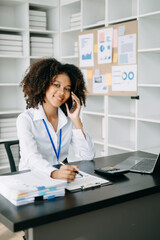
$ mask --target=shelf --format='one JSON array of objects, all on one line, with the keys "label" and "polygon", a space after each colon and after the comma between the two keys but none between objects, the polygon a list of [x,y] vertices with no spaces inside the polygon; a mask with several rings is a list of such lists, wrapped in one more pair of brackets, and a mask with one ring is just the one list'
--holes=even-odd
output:
[{"label": "shelf", "polygon": [[139,18],[145,18],[156,19],[160,19],[160,11],[155,11],[157,12],[153,12],[139,15]]},{"label": "shelf", "polygon": [[29,29],[30,33],[37,33],[45,35],[50,34],[58,34],[58,32],[57,31],[45,30],[33,29]]},{"label": "shelf", "polygon": [[122,113],[117,114],[119,113],[116,114],[112,115],[114,114],[110,115],[112,114],[108,114],[108,117],[112,118],[125,119],[131,120],[135,120],[135,115],[131,113],[129,116],[128,113],[124,114],[126,113],[120,114]]},{"label": "shelf", "polygon": [[27,57],[28,56],[24,56],[12,55],[0,55],[0,58],[3,58],[6,59],[4,58],[8,59],[6,58],[11,59],[26,59]]},{"label": "shelf", "polygon": [[[61,0],[61,7],[68,5],[70,5],[76,2],[80,2],[80,0]],[[71,5],[71,7],[72,7],[72,6]]]},{"label": "shelf", "polygon": [[124,142],[120,145],[118,145],[108,144],[108,147],[115,148],[120,150],[129,151],[135,151],[135,147],[134,143],[127,144],[129,143],[125,142]]},{"label": "shelf", "polygon": [[153,12],[157,12],[157,10],[160,10],[160,4],[159,0],[151,0],[153,1],[147,0],[140,0],[139,3],[139,11],[140,15],[149,14],[152,12],[155,13]]},{"label": "shelf", "polygon": [[160,87],[160,84],[138,84],[139,87],[143,87],[154,88]]},{"label": "shelf", "polygon": [[131,97],[109,96],[108,101],[108,112],[109,116],[119,117],[126,118],[135,118],[135,112],[136,102],[135,100],[130,98]]},{"label": "shelf", "polygon": [[105,114],[104,109],[104,96],[102,95],[103,96],[87,95],[86,102],[86,107],[83,107],[83,112],[93,113],[104,114]]},{"label": "shelf", "polygon": [[6,142],[7,141],[14,141],[19,139],[17,138],[3,138],[5,139],[0,139],[0,142],[1,144]]},{"label": "shelf", "polygon": [[101,22],[103,23],[97,23],[89,25],[83,26],[81,27],[85,30],[90,29],[98,27],[102,27],[105,26],[105,21]]},{"label": "shelf", "polygon": [[[138,119],[141,118],[149,118],[145,116],[160,116],[160,107],[159,109],[158,104],[160,101],[160,88],[146,87],[139,87],[139,92],[140,100],[138,102]],[[157,119],[157,118],[155,119],[156,121]],[[152,119],[154,120],[154,118]]]},{"label": "shelf", "polygon": [[104,117],[106,115],[104,113],[96,112],[87,111],[83,110],[83,114],[90,115],[100,116]]},{"label": "shelf", "polygon": [[62,33],[67,33],[76,31],[80,31],[81,27],[77,27],[73,28],[70,28],[62,31]]},{"label": "shelf", "polygon": [[138,53],[155,53],[160,54],[160,48],[152,48],[150,49],[140,49],[139,48]]},{"label": "shelf", "polygon": [[121,19],[109,21],[108,24],[111,25],[115,24],[129,21],[133,20],[137,20],[137,16],[132,16],[134,17],[121,18]]},{"label": "shelf", "polygon": [[[82,121],[84,129],[86,129],[87,133],[91,136],[93,140],[98,140],[98,142],[102,142],[104,141],[103,136],[103,130],[105,130],[101,128],[103,128],[102,119],[102,117],[97,115],[94,115],[94,118],[93,115],[87,115],[83,114],[82,119]],[[95,127],[93,129],[93,126],[97,126]]]},{"label": "shelf", "polygon": [[45,4],[43,0],[37,0],[39,1],[33,0],[29,0],[29,2],[30,6],[35,7],[41,8],[44,9],[50,9],[52,7],[53,8],[54,7],[58,7],[58,1],[60,0],[53,0],[55,1],[51,0],[48,0],[48,2],[47,4],[47,0],[45,0]]},{"label": "shelf", "polygon": [[21,113],[25,110],[23,109],[21,110],[8,110],[8,111],[6,110],[2,111],[4,110],[0,110],[0,115],[5,115],[3,116],[10,115],[16,115]]},{"label": "shelf", "polygon": [[26,31],[26,29],[24,28],[8,27],[4,27],[0,26],[0,31],[7,32],[22,32],[22,33]]},{"label": "shelf", "polygon": [[[141,150],[142,149],[150,149],[155,148],[155,147],[160,145],[160,123],[153,122],[141,121],[139,119],[137,126],[138,127],[137,132],[137,148]],[[159,151],[160,153],[160,150]]]},{"label": "shelf", "polygon": [[137,1],[127,0],[108,0],[108,22],[116,23],[117,21],[121,22],[124,21],[128,21],[133,19],[136,18],[137,14]]},{"label": "shelf", "polygon": [[77,28],[77,30],[79,30],[81,25],[81,19],[82,21],[81,14],[81,1],[71,1],[72,5],[68,4],[62,5],[61,8],[61,29],[63,32],[66,31],[70,31],[72,27],[73,28]]},{"label": "shelf", "polygon": [[160,59],[160,47],[159,49],[155,49],[141,50],[138,55],[138,81],[139,81],[138,85],[140,88],[142,84],[142,86],[159,87],[160,83],[159,73]]},{"label": "shelf", "polygon": [[147,152],[151,153],[156,154],[158,155],[160,152],[160,145],[157,146],[152,148],[144,148],[140,150],[146,152]]},{"label": "shelf", "polygon": [[128,150],[121,149],[117,148],[114,146],[108,146],[108,155],[112,155],[121,154],[128,152]]},{"label": "shelf", "polygon": [[137,120],[142,121],[154,123],[160,123],[160,115],[156,115],[152,116],[145,116],[137,119]]},{"label": "shelf", "polygon": [[63,56],[60,58],[65,59],[78,58],[78,56],[74,55],[70,55],[72,56]]},{"label": "shelf", "polygon": [[95,144],[104,146],[104,141],[100,140],[96,140],[95,138],[94,143]]},{"label": "shelf", "polygon": [[19,83],[0,83],[0,87],[14,87],[19,86]]},{"label": "shelf", "polygon": [[114,146],[128,150],[134,150],[136,146],[135,139],[136,141],[136,121],[131,119],[114,118],[114,117],[108,119],[108,144]]},{"label": "shelf", "polygon": [[[61,38],[63,39],[63,43],[61,47],[61,56],[76,56],[74,55],[78,54],[78,31],[71,31],[73,32],[68,32],[62,33],[62,34]],[[76,47],[75,45],[76,43]]]},{"label": "shelf", "polygon": [[160,34],[158,30],[159,29],[160,21],[160,13],[157,15],[151,15],[151,17],[147,17],[139,18],[138,25],[138,35],[139,37],[138,42],[139,50],[148,49],[159,49],[160,47]]},{"label": "shelf", "polygon": [[[95,28],[96,27],[105,25],[106,15],[105,16],[106,5],[106,1],[104,0],[91,0],[87,1],[83,1],[82,10],[83,15],[82,16],[82,23],[83,29],[91,28]],[[103,24],[102,22],[103,20]]]}]

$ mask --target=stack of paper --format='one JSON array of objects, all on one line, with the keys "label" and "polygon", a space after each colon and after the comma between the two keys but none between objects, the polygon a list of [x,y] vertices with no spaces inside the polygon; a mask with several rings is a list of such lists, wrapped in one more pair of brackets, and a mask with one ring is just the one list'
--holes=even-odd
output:
[{"label": "stack of paper", "polygon": [[36,198],[50,199],[61,196],[64,196],[65,192],[66,181],[62,180],[53,179],[46,175],[46,174],[35,171],[28,171],[30,172],[26,172],[18,174],[10,175],[6,175],[0,176],[0,194],[1,194],[13,204],[17,206],[28,204],[35,201]]},{"label": "stack of paper", "polygon": [[81,13],[74,13],[76,14],[72,14],[70,20],[70,28],[80,28],[81,26]]},{"label": "stack of paper", "polygon": [[22,43],[22,36],[13,34],[0,34],[0,55],[15,55],[22,56],[23,52]]},{"label": "stack of paper", "polygon": [[78,41],[74,42],[74,55],[77,56],[78,56],[78,42],[76,42]]},{"label": "stack of paper", "polygon": [[34,56],[41,56],[52,57],[53,55],[53,39],[48,37],[34,37],[34,36],[30,38],[30,43],[31,49],[30,47],[31,53],[31,55]]},{"label": "stack of paper", "polygon": [[10,119],[3,118],[5,119],[0,119],[0,138],[3,139],[17,139],[17,135],[16,122],[16,118],[8,118]]},{"label": "stack of paper", "polygon": [[30,10],[29,13],[29,21],[30,29],[45,30],[46,30],[47,27],[46,12],[44,11]]}]

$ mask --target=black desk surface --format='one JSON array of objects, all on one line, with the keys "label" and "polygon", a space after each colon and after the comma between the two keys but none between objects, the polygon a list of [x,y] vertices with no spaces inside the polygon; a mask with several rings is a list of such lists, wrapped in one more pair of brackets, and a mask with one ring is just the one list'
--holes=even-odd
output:
[{"label": "black desk surface", "polygon": [[[160,176],[159,171],[151,175],[147,175],[136,173],[128,173],[123,176],[119,176],[105,177],[109,180],[114,184],[91,190],[74,193],[69,193],[67,192],[65,196],[48,201],[46,200],[39,203],[38,204],[34,203],[18,207],[14,206],[10,202],[0,195],[0,221],[6,225],[10,230],[14,231],[18,231],[38,226],[43,224],[48,223],[55,221],[84,213],[123,202],[140,197],[158,192],[160,189]],[[80,170],[85,171],[92,174],[94,173],[94,168],[97,167],[109,166],[120,162],[126,158],[132,155],[137,156],[156,157],[155,155],[138,151],[139,152],[135,152],[122,154],[99,158],[97,158],[93,161],[87,161],[77,162]]]}]

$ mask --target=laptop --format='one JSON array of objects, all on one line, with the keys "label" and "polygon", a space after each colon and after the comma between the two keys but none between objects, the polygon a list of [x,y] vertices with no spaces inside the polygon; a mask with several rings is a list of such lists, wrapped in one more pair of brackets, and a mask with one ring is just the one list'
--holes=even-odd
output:
[{"label": "laptop", "polygon": [[96,168],[95,171],[97,173],[101,173],[111,175],[116,175],[123,174],[129,172],[134,172],[147,174],[151,174],[157,169],[160,167],[160,153],[155,160],[155,158],[151,158],[141,157],[131,156],[121,162],[122,163],[117,164],[114,166],[100,168]]}]

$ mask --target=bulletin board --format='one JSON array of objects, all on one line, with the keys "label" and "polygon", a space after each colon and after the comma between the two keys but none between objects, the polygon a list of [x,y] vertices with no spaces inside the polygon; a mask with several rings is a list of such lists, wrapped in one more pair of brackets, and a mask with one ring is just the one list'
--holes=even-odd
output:
[{"label": "bulletin board", "polygon": [[88,94],[100,95],[131,96],[137,96],[137,66],[138,56],[137,51],[138,47],[137,20],[133,21],[117,24],[106,27],[80,32],[78,36],[79,66],[84,76],[86,84]]}]

